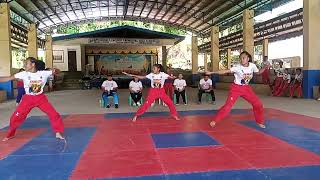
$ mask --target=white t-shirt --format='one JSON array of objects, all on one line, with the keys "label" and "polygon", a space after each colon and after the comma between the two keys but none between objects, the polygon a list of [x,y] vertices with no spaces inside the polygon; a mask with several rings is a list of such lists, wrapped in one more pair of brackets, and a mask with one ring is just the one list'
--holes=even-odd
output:
[{"label": "white t-shirt", "polygon": [[283,77],[285,70],[285,68],[279,68],[275,70],[277,78],[278,77]]},{"label": "white t-shirt", "polygon": [[288,82],[289,84],[291,80],[291,75],[290,74],[286,74],[286,72],[283,76],[283,80]]},{"label": "white t-shirt", "polygon": [[113,89],[118,87],[118,86],[116,82],[112,80],[111,81],[107,80],[103,82],[102,87],[107,91],[115,90]]},{"label": "white t-shirt", "polygon": [[151,81],[151,87],[154,88],[163,88],[164,83],[167,78],[168,80],[169,75],[163,72],[161,72],[158,74],[151,73],[146,76],[146,78],[150,79]]},{"label": "white t-shirt", "polygon": [[141,91],[142,87],[143,87],[141,81],[135,82],[136,81],[131,81],[129,84],[129,88],[133,90],[134,92],[138,92]]},{"label": "white t-shirt", "polygon": [[185,89],[184,88],[186,85],[187,87],[186,81],[183,79],[179,80],[181,79],[175,79],[173,85],[179,90]]},{"label": "white t-shirt", "polygon": [[199,83],[201,88],[205,90],[211,89],[210,88],[211,85],[212,87],[212,83],[213,84],[211,79],[209,79],[206,81],[203,79],[201,79]]},{"label": "white t-shirt", "polygon": [[250,81],[253,77],[253,74],[259,72],[259,70],[255,64],[251,63],[250,62],[248,67],[241,66],[243,65],[238,65],[231,68],[230,71],[235,74],[234,75],[235,79],[234,78],[234,83],[238,85],[248,85]]},{"label": "white t-shirt", "polygon": [[301,72],[298,76],[298,74],[295,75],[295,80],[299,82],[302,82],[303,76]]},{"label": "white t-shirt", "polygon": [[15,78],[23,80],[25,90],[26,94],[31,95],[39,95],[43,93],[43,89],[49,77],[50,76],[52,75],[52,71],[50,70],[48,71],[38,71],[34,73],[30,72],[25,72],[27,71],[20,72],[14,75]]}]

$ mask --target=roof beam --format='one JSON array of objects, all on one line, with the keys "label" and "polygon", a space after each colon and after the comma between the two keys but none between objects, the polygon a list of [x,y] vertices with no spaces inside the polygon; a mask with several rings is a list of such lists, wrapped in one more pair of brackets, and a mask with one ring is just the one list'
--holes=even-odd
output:
[{"label": "roof beam", "polygon": [[162,20],[172,8],[177,2],[177,0],[174,0],[173,2],[162,16],[160,19]]},{"label": "roof beam", "polygon": [[[63,12],[70,21],[71,19],[70,18],[66,12],[63,8],[63,7],[60,2],[60,0],[56,0],[57,3],[60,7]],[[48,0],[45,0],[46,3]]]},{"label": "roof beam", "polygon": [[173,19],[171,18],[175,16],[177,12],[179,12],[182,8],[183,10],[184,6],[191,0],[186,0],[178,7],[180,8],[177,8],[167,20],[167,21],[171,21],[169,20]]},{"label": "roof beam", "polygon": [[45,15],[54,25],[55,23],[46,12],[42,9],[38,3],[39,2],[33,1],[35,2],[31,1],[30,1],[37,9],[41,11],[41,13]]},{"label": "roof beam", "polygon": [[[199,2],[200,4],[201,0],[198,0],[187,9],[186,10],[185,12],[188,12],[198,5]],[[172,23],[176,23],[178,21],[183,17],[184,13],[179,14],[181,15]]]},{"label": "roof beam", "polygon": [[227,7],[221,8],[214,13],[210,15],[210,16],[203,20],[203,23],[201,23],[194,27],[196,29],[209,21],[213,19],[213,18],[218,16],[230,9],[235,6],[239,6],[237,5],[243,1],[244,0],[235,0],[231,1],[228,1],[229,5],[225,6]]},{"label": "roof beam", "polygon": [[[55,9],[53,9],[53,8],[48,1],[49,0],[43,0],[50,9],[55,15],[57,18],[58,16],[58,18],[62,23],[63,21],[57,13]],[[57,2],[58,4],[58,1]]]},{"label": "roof beam", "polygon": [[79,19],[70,1],[71,0],[67,0],[68,4],[71,8],[76,18]]},{"label": "roof beam", "polygon": [[141,15],[143,12],[148,0],[145,0],[142,7],[141,11],[139,15],[140,18],[141,16]]},{"label": "roof beam", "polygon": [[156,19],[157,16],[161,11],[166,4],[168,0],[165,0],[161,5],[158,10],[154,17],[152,18]]},{"label": "roof beam", "polygon": [[134,16],[134,13],[137,6],[137,4],[139,0],[135,0],[135,2],[134,7],[132,12],[132,16]]},{"label": "roof beam", "polygon": [[181,22],[181,24],[183,24],[189,20],[189,19],[193,18],[196,14],[200,12],[204,9],[209,6],[213,3],[216,3],[217,0],[212,0],[214,1],[210,0],[209,1],[205,1],[205,3],[200,7],[198,11],[196,9],[194,12]]},{"label": "roof beam", "polygon": [[158,1],[159,0],[155,0],[152,5],[149,12],[148,13],[146,17],[149,18],[149,16],[153,10],[153,9],[155,5]]},{"label": "roof beam", "polygon": [[129,0],[125,0],[124,5],[123,13],[124,19],[126,17],[129,5]]},{"label": "roof beam", "polygon": [[[26,11],[32,15],[37,21],[42,23],[43,24],[47,27],[49,26],[42,20],[32,12],[26,9],[23,3],[22,5],[21,2],[18,0],[15,1],[15,2]],[[20,15],[22,13],[16,13]],[[18,10],[14,10],[17,12],[18,12]],[[12,6],[11,9],[14,9]]]},{"label": "roof beam", "polygon": [[213,6],[203,13],[202,14],[202,15],[191,22],[188,26],[190,26],[202,19],[206,16],[210,14],[211,12],[215,10],[220,6],[226,2],[225,0],[218,0],[214,1],[214,2]]},{"label": "roof beam", "polygon": [[[87,18],[84,11],[83,7],[80,1],[81,0],[78,0],[78,2],[81,8],[81,10],[85,18]],[[67,1],[70,2],[70,0]],[[75,14],[76,14],[76,13],[75,12]]]}]

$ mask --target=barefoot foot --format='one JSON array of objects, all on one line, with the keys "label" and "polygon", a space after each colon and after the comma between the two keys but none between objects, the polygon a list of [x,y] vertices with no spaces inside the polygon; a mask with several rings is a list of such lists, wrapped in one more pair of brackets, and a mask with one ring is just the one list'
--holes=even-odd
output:
[{"label": "barefoot foot", "polygon": [[213,122],[210,122],[210,125],[212,128],[216,126],[216,122],[215,121],[211,121]]},{"label": "barefoot foot", "polygon": [[65,139],[61,133],[57,132],[56,134],[56,138],[62,140],[64,140]]},{"label": "barefoot foot", "polygon": [[259,124],[258,122],[258,125],[259,127],[264,129],[265,128],[267,127],[263,124]]},{"label": "barefoot foot", "polygon": [[13,136],[9,137],[6,137],[2,139],[3,142],[7,141],[15,137]]},{"label": "barefoot foot", "polygon": [[136,116],[134,116],[132,120],[132,122],[136,122],[138,117]]},{"label": "barefoot foot", "polygon": [[177,116],[173,116],[174,119],[178,121],[181,119]]}]

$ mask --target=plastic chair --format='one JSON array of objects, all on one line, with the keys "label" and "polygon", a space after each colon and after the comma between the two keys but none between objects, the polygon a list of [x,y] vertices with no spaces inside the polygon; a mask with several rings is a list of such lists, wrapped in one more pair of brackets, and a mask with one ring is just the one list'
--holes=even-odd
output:
[{"label": "plastic chair", "polygon": [[[177,101],[175,93],[173,96],[173,100],[174,104],[177,104]],[[185,95],[186,105],[188,102],[188,97],[186,92],[185,91]]]},{"label": "plastic chair", "polygon": [[[135,104],[132,99],[131,95],[129,94],[128,100],[129,106],[135,106]],[[139,104],[143,104],[143,98],[142,96],[139,102],[141,103]]]}]

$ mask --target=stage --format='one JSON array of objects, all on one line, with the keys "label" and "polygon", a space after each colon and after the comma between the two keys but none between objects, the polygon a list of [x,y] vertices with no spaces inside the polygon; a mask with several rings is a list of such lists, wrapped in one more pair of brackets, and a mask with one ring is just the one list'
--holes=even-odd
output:
[{"label": "stage", "polygon": [[[7,142],[0,142],[0,179],[30,179],[34,180],[53,179],[94,179],[163,180],[211,179],[228,180],[265,180],[269,179],[284,180],[313,180],[320,179],[320,123],[319,119],[272,109],[266,109],[267,129],[261,129],[254,123],[252,110],[244,109],[233,109],[231,115],[220,124],[213,128],[208,125],[213,118],[217,110],[202,110],[180,111],[181,121],[176,121],[170,118],[166,112],[149,112],[135,123],[130,122],[133,113],[81,114],[72,114],[63,116],[67,143],[55,139],[46,116],[33,116],[28,118],[19,130],[15,138]],[[5,128],[0,133],[1,138],[5,136]]]}]

